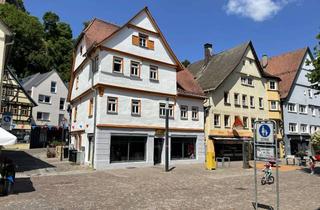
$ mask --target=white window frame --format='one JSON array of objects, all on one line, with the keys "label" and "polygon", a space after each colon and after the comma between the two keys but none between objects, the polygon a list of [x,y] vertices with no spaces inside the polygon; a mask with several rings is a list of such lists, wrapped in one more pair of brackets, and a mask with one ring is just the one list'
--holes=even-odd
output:
[{"label": "white window frame", "polygon": [[231,126],[231,116],[229,115],[224,115],[224,127],[226,128],[230,128]]},{"label": "white window frame", "polygon": [[217,127],[221,127],[221,121],[220,114],[214,114],[214,126]]},{"label": "white window frame", "polygon": [[147,45],[148,35],[143,34],[139,33],[139,46],[145,48],[147,48]]},{"label": "white window frame", "polygon": [[134,116],[141,116],[141,100],[133,99],[131,101],[131,114]]},{"label": "white window frame", "polygon": [[140,77],[140,63],[135,61],[131,61],[130,66],[130,76],[135,77]]},{"label": "white window frame", "polygon": [[[41,103],[47,104],[51,104],[51,96],[43,95],[44,94],[39,94],[38,97],[38,102]],[[49,98],[49,102],[46,101],[47,98]]]},{"label": "white window frame", "polygon": [[158,71],[158,67],[153,65],[150,65],[150,70],[149,79],[153,81],[158,81],[159,79]]},{"label": "white window frame", "polygon": [[[269,88],[270,90],[277,90],[277,84],[276,81],[273,80],[269,81]],[[274,86],[272,87],[272,86]],[[272,84],[273,84],[273,85]]]},{"label": "white window frame", "polygon": [[[297,123],[289,123],[289,132],[292,133],[298,133],[298,127]],[[294,130],[290,129],[293,128],[294,128]]]},{"label": "white window frame", "polygon": [[[117,114],[118,112],[118,98],[116,97],[112,97],[108,96],[107,99],[107,113],[110,114]],[[109,106],[110,105],[112,106]]]},{"label": "white window frame", "polygon": [[272,101],[274,100],[270,101],[270,110],[275,111],[279,110],[278,109],[278,102],[276,101]]},{"label": "white window frame", "polygon": [[[50,113],[46,112],[37,112],[37,120],[40,121],[50,121]],[[38,118],[38,114],[41,113],[41,118]],[[47,119],[44,117],[46,114],[47,118]]]},{"label": "white window frame", "polygon": [[[288,103],[287,107],[288,106],[287,110],[288,108],[288,112],[298,113],[297,112],[297,105],[293,103]],[[294,108],[295,109],[291,110],[292,106]]]},{"label": "white window frame", "polygon": [[247,86],[254,87],[254,82],[253,78],[249,77],[241,76],[241,84]]},{"label": "white window frame", "polygon": [[195,106],[192,106],[192,120],[199,120],[199,108]]},{"label": "white window frame", "polygon": [[255,103],[254,96],[250,96],[250,106],[251,108],[255,108]]},{"label": "white window frame", "polygon": [[264,102],[262,97],[259,97],[259,107],[260,109],[264,109]]},{"label": "white window frame", "polygon": [[311,105],[312,106],[309,105],[312,116],[316,116],[316,110],[315,106]]},{"label": "white window frame", "polygon": [[[306,124],[300,124],[300,132],[303,133],[309,133],[308,129],[308,125]],[[305,129],[304,130],[304,128],[305,128]]]},{"label": "white window frame", "polygon": [[[307,114],[308,113],[307,110],[307,106],[305,105],[299,104],[299,113],[302,114]],[[304,111],[301,111],[301,108],[304,107]]]},{"label": "white window frame", "polygon": [[57,82],[55,81],[51,81],[50,92],[52,93],[56,93],[57,91]]},{"label": "white window frame", "polygon": [[[166,116],[166,103],[159,103],[159,115],[161,118],[165,118]],[[169,104],[169,118],[174,118],[174,104]]]},{"label": "white window frame", "polygon": [[244,107],[248,107],[248,103],[246,102],[248,102],[247,98],[248,98],[246,94],[242,94],[242,99],[241,97],[242,101],[242,106]]},{"label": "white window frame", "polygon": [[180,108],[180,119],[183,120],[188,120],[188,106],[184,105],[181,105]]}]

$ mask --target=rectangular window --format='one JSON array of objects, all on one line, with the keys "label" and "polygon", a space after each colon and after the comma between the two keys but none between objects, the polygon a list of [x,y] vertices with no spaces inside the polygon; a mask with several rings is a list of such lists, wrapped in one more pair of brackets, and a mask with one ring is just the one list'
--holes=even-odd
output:
[{"label": "rectangular window", "polygon": [[230,122],[230,115],[224,115],[224,127],[229,128],[231,123]]},{"label": "rectangular window", "polygon": [[50,114],[45,112],[37,112],[37,120],[48,121],[50,120]]},{"label": "rectangular window", "polygon": [[311,125],[310,128],[310,134],[314,134],[316,130],[316,126]]},{"label": "rectangular window", "polygon": [[21,109],[21,115],[24,116],[28,116],[29,114],[29,108],[27,107],[22,106]]},{"label": "rectangular window", "polygon": [[228,105],[230,104],[230,96],[229,92],[224,92],[224,103]]},{"label": "rectangular window", "polygon": [[240,101],[239,94],[238,93],[234,93],[234,102],[235,106],[240,106]]},{"label": "rectangular window", "polygon": [[259,108],[262,109],[264,108],[263,102],[263,98],[259,98]]},{"label": "rectangular window", "polygon": [[142,47],[147,47],[147,42],[148,36],[143,34],[140,34],[139,32],[139,46]]},{"label": "rectangular window", "polygon": [[130,162],[145,161],[146,159],[146,145],[147,137],[135,136],[111,136],[110,158],[111,163],[118,162]]},{"label": "rectangular window", "polygon": [[8,111],[8,110],[7,106],[2,106],[1,109],[1,113],[4,113]]},{"label": "rectangular window", "polygon": [[220,115],[218,114],[214,114],[214,126],[219,127],[220,127]]},{"label": "rectangular window", "polygon": [[158,81],[158,67],[154,66],[150,66],[150,80],[153,80]]},{"label": "rectangular window", "polygon": [[60,98],[60,102],[59,107],[60,110],[65,110],[65,98]]},{"label": "rectangular window", "polygon": [[140,77],[140,66],[139,62],[131,61],[131,64],[130,75],[134,77]]},{"label": "rectangular window", "polygon": [[139,100],[132,100],[131,105],[131,114],[136,116],[140,116],[141,114],[141,101]]},{"label": "rectangular window", "polygon": [[255,106],[254,96],[250,96],[250,107],[252,108],[256,107]]},{"label": "rectangular window", "polygon": [[10,87],[6,88],[6,96],[14,96],[14,89],[12,88],[8,88]]},{"label": "rectangular window", "polygon": [[73,117],[74,118],[73,121],[76,122],[77,120],[77,113],[78,109],[76,105],[74,108]]},{"label": "rectangular window", "polygon": [[[166,104],[164,103],[160,103],[159,106],[159,113],[160,117],[166,117]],[[174,117],[173,112],[174,114],[174,106],[173,104],[169,104],[169,117],[172,118]]]},{"label": "rectangular window", "polygon": [[49,103],[47,104],[51,103],[51,97],[50,96],[42,95],[40,94],[38,97],[38,102],[43,103]]},{"label": "rectangular window", "polygon": [[308,125],[304,124],[302,124],[301,123],[300,128],[301,133],[308,133]]},{"label": "rectangular window", "polygon": [[253,79],[249,77],[241,77],[241,84],[243,85],[250,86],[254,86],[253,83]]},{"label": "rectangular window", "polygon": [[313,97],[313,93],[311,89],[308,89],[308,95],[311,99]]},{"label": "rectangular window", "polygon": [[278,110],[278,105],[277,101],[270,101],[270,110]]},{"label": "rectangular window", "polygon": [[299,113],[306,114],[307,114],[307,110],[305,105],[299,105]]},{"label": "rectangular window", "polygon": [[99,69],[99,55],[98,55],[94,57],[93,64],[93,72],[97,72]]},{"label": "rectangular window", "polygon": [[12,110],[11,111],[13,115],[17,115],[19,112],[19,107],[18,106],[14,106],[14,104],[11,108]]},{"label": "rectangular window", "polygon": [[50,92],[52,93],[56,93],[57,89],[57,83],[55,81],[51,81],[51,85]]},{"label": "rectangular window", "polygon": [[248,106],[247,101],[247,95],[242,95],[242,105],[243,107],[247,107]]},{"label": "rectangular window", "polygon": [[171,140],[171,159],[195,159],[196,157],[196,138],[178,137],[172,137]]},{"label": "rectangular window", "polygon": [[188,119],[188,106],[182,105],[180,107],[180,115],[181,119],[185,120]]},{"label": "rectangular window", "polygon": [[248,117],[243,117],[243,124],[245,129],[248,129],[249,128],[248,121]]},{"label": "rectangular window", "polygon": [[93,98],[90,98],[89,103],[88,113],[88,117],[92,117],[93,115]]},{"label": "rectangular window", "polygon": [[310,110],[312,114],[312,116],[316,116],[316,110],[314,106],[310,106]]},{"label": "rectangular window", "polygon": [[296,104],[290,103],[288,105],[288,111],[291,112],[297,112],[296,108]]},{"label": "rectangular window", "polygon": [[274,81],[270,81],[269,84],[269,89],[272,90],[276,90],[277,89],[276,86],[276,82]]},{"label": "rectangular window", "polygon": [[198,107],[192,107],[192,120],[199,120],[199,111]]},{"label": "rectangular window", "polygon": [[114,55],[113,60],[113,72],[118,73],[122,73],[123,67],[123,58],[115,57]]},{"label": "rectangular window", "polygon": [[116,114],[118,111],[118,98],[114,97],[108,97],[107,100],[107,113]]},{"label": "rectangular window", "polygon": [[297,129],[297,124],[295,123],[289,123],[289,132],[296,132],[294,133],[298,132]]}]

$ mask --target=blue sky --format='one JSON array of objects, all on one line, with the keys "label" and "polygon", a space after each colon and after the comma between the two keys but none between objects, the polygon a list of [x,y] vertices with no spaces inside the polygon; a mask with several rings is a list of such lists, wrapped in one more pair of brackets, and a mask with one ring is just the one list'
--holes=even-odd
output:
[{"label": "blue sky", "polygon": [[72,28],[74,36],[77,36],[81,31],[83,27],[82,23],[95,17],[120,25],[124,24],[127,21],[145,6],[147,5],[173,50],[180,60],[188,59],[192,62],[203,58],[203,44],[208,42],[213,44],[214,52],[219,52],[237,45],[248,40],[252,40],[259,57],[265,53],[270,56],[293,50],[307,46],[313,48],[316,43],[315,35],[320,32],[320,0],[25,0],[25,5],[28,11],[33,15],[41,18],[45,11],[52,11],[56,13],[60,16],[61,20],[70,24]]}]

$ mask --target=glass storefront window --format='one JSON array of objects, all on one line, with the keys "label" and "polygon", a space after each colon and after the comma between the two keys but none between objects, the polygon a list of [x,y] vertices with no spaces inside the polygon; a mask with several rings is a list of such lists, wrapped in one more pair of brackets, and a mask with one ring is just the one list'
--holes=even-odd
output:
[{"label": "glass storefront window", "polygon": [[195,159],[196,157],[196,138],[188,138],[176,137],[172,137],[171,140],[171,159]]}]

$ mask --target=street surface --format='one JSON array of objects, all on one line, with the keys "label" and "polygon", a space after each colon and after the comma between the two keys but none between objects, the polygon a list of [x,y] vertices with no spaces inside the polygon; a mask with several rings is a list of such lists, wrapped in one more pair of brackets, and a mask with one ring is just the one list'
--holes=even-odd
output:
[{"label": "street surface", "polygon": [[[19,173],[13,195],[5,197],[0,197],[0,203],[1,209],[125,209],[222,209],[246,210],[253,209],[254,196],[253,169],[241,169],[241,162],[232,162],[230,168],[219,168],[213,171],[207,171],[201,164],[183,165],[177,165],[169,172],[165,173],[162,166],[142,168],[115,169],[104,171],[94,171],[87,169],[68,170],[68,172],[44,173],[40,175],[35,173],[31,177],[23,176],[24,172]],[[298,167],[285,167],[280,173],[280,209],[289,210],[317,210],[320,206],[320,165],[318,164],[316,174],[310,175],[308,169],[303,170]],[[275,193],[275,184],[262,186],[258,184],[259,203],[271,206],[275,209],[276,198]],[[258,177],[262,177],[261,168]]]}]

